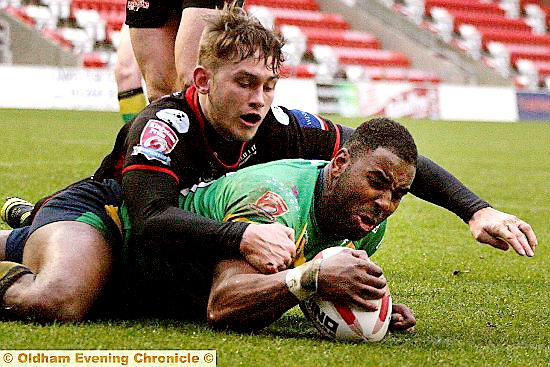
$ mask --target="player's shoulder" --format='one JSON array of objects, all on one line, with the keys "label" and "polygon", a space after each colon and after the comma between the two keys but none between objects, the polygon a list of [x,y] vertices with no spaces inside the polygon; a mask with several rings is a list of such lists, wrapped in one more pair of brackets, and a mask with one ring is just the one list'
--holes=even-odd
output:
[{"label": "player's shoulder", "polygon": [[319,169],[325,166],[329,162],[321,160],[310,160],[297,158],[291,159],[284,159],[258,164],[244,168],[230,175],[235,175],[236,180],[248,182],[254,182],[278,186],[290,183],[294,184],[303,181],[311,181],[317,176]]},{"label": "player's shoulder", "polygon": [[267,121],[291,128],[309,128],[325,130],[332,130],[336,124],[329,120],[317,114],[297,109],[289,109],[283,106],[276,105],[272,105],[268,114],[266,117],[266,121]]},{"label": "player's shoulder", "polygon": [[161,126],[174,131],[174,133],[178,135],[187,133],[191,124],[193,124],[196,119],[186,100],[184,98],[180,98],[179,94],[175,93],[160,98],[152,102],[141,111],[136,118],[138,124]]}]

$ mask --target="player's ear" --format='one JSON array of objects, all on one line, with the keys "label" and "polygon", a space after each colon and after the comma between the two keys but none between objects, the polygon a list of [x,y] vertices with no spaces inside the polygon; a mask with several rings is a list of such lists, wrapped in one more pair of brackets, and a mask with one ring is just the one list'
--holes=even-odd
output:
[{"label": "player's ear", "polygon": [[341,148],[332,159],[332,173],[333,177],[337,177],[341,175],[341,174],[349,165],[351,161],[351,156],[347,148]]},{"label": "player's ear", "polygon": [[193,81],[196,88],[199,93],[204,94],[208,93],[210,88],[210,82],[211,74],[208,69],[200,65],[195,67],[193,74]]}]

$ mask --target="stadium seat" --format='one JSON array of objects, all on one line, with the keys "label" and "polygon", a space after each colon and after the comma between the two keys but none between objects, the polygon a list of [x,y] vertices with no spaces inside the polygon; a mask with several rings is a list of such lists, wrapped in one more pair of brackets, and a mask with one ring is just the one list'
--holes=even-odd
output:
[{"label": "stadium seat", "polygon": [[548,61],[531,60],[532,63],[542,78],[549,77],[550,75],[550,62]]},{"label": "stadium seat", "polygon": [[522,59],[534,60],[543,61],[550,61],[550,44],[546,46],[533,45],[525,44],[504,44],[504,46],[508,51],[510,55],[510,59],[511,63],[515,63],[517,60]]},{"label": "stadium seat", "polygon": [[107,34],[108,32],[114,30],[120,30],[125,20],[126,4],[126,0],[72,0],[71,7],[71,12],[74,18],[75,12],[80,9],[97,11],[105,21]]},{"label": "stadium seat", "polygon": [[31,26],[34,27],[36,23],[36,22],[32,17],[27,14],[23,8],[19,8],[11,6],[8,6],[5,10],[8,14]]},{"label": "stadium seat", "polygon": [[422,70],[414,69],[408,69],[407,78],[408,81],[415,83],[441,83],[441,78],[436,74],[432,72],[427,72]]},{"label": "stadium seat", "polygon": [[287,77],[294,78],[315,78],[315,72],[307,65],[283,65],[280,73],[283,78]]},{"label": "stadium seat", "polygon": [[370,33],[348,30],[305,27],[300,27],[302,33],[306,36],[308,49],[314,44],[322,44],[334,46],[349,47],[374,48],[379,48],[380,44],[378,39]]},{"label": "stadium seat", "polygon": [[343,65],[356,64],[368,66],[400,67],[410,67],[410,61],[407,56],[402,53],[390,50],[361,48],[339,47],[331,47],[336,56],[339,63]]},{"label": "stadium seat", "polygon": [[85,30],[80,28],[67,27],[58,29],[58,32],[66,39],[70,41],[73,46],[73,51],[78,54],[87,53],[91,53],[94,49],[95,41],[91,35]]},{"label": "stadium seat", "polygon": [[441,83],[441,78],[434,73],[428,72],[421,70],[410,68],[375,67],[364,67],[363,72],[363,76],[369,80],[378,81],[408,81],[414,83]]},{"label": "stadium seat", "polygon": [[83,55],[83,65],[84,67],[95,68],[102,68],[106,66],[108,64],[101,55],[94,53],[88,53]]},{"label": "stadium seat", "polygon": [[263,6],[272,8],[291,9],[304,10],[319,11],[320,9],[318,5],[315,0],[247,0],[245,5],[250,5]]},{"label": "stadium seat", "polygon": [[31,5],[24,7],[25,13],[29,16],[34,19],[34,27],[40,30],[44,28],[55,29],[57,26],[58,19],[51,11],[49,7],[40,5]]},{"label": "stadium seat", "polygon": [[49,39],[63,47],[67,49],[73,49],[73,43],[67,39],[56,30],[45,28],[41,30],[40,29],[41,34],[45,37]]},{"label": "stadium seat", "polygon": [[505,11],[501,8],[497,2],[491,2],[475,0],[425,0],[425,15],[429,15],[430,11],[433,7],[437,7],[444,8],[450,10],[465,11],[475,13],[485,13],[498,15],[503,16],[505,15]]},{"label": "stadium seat", "polygon": [[479,27],[492,27],[496,29],[503,30],[525,31],[530,32],[531,28],[525,21],[524,19],[518,18],[510,18],[505,16],[482,13],[474,13],[466,11],[448,10],[449,14],[453,17],[454,25],[454,31],[458,32],[460,24],[470,24]]},{"label": "stadium seat", "polygon": [[351,28],[347,22],[341,15],[333,13],[327,13],[318,11],[285,9],[277,8],[270,8],[269,11],[274,18],[275,24],[278,27],[284,24],[308,27],[313,27],[329,29],[341,29],[345,30]]},{"label": "stadium seat", "polygon": [[488,42],[495,41],[505,43],[526,44],[539,45],[543,46],[546,45],[550,45],[550,34],[535,34],[530,31],[522,31],[502,29],[494,27],[482,27],[478,26],[476,27],[482,38],[482,45],[485,49]]}]

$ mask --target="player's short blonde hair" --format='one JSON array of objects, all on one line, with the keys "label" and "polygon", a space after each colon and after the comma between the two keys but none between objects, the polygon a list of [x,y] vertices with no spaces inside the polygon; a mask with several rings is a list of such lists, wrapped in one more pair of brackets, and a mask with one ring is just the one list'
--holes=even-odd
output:
[{"label": "player's short blonde hair", "polygon": [[249,58],[254,57],[265,62],[267,67],[273,71],[275,75],[279,75],[279,71],[284,60],[282,48],[284,44],[284,39],[280,33],[274,30],[266,29],[257,18],[249,15],[240,7],[232,3],[228,3],[214,15],[207,19],[207,24],[202,34],[200,44],[198,64],[215,71],[222,65],[231,62],[236,63]]}]

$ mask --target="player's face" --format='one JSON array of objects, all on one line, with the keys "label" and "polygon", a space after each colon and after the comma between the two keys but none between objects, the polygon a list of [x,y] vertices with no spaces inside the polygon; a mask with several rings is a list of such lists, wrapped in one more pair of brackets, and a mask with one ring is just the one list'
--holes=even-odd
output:
[{"label": "player's face", "polygon": [[[207,118],[218,132],[228,140],[248,141],[254,137],[261,123],[268,112],[274,97],[274,91],[278,78],[273,72],[266,67],[265,59],[259,60],[255,58],[250,58],[237,63],[228,63],[221,66],[211,78],[209,91],[207,99],[202,107]],[[269,66],[271,60],[267,60]]]},{"label": "player's face", "polygon": [[338,155],[341,159],[335,166],[338,173],[337,177],[333,178],[326,196],[319,206],[320,215],[316,216],[319,221],[323,220],[321,227],[326,230],[326,234],[338,239],[345,238],[352,240],[357,240],[363,237],[396,210],[402,197],[409,191],[416,172],[414,165],[409,164],[387,149],[383,148],[378,148],[366,155],[350,160],[349,153],[340,151]]}]

